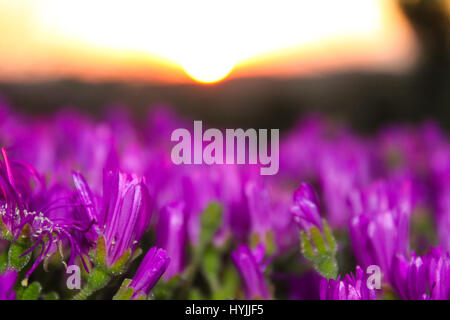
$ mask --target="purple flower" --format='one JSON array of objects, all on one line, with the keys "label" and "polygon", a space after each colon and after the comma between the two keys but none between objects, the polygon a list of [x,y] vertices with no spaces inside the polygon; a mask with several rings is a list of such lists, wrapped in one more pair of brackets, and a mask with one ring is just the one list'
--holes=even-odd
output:
[{"label": "purple flower", "polygon": [[280,152],[280,170],[279,175],[285,176],[290,179],[294,179],[299,180],[314,176],[317,170],[317,159],[322,150],[327,129],[324,119],[318,116],[311,116],[297,125],[291,132],[287,133],[281,141]]},{"label": "purple flower", "polygon": [[200,218],[202,213],[210,202],[216,199],[216,195],[215,186],[211,178],[212,170],[204,166],[195,167],[195,166],[187,169],[181,180],[183,196],[183,198],[186,208],[186,212],[187,218],[186,222],[187,226],[187,232],[190,242],[194,244],[198,243],[200,232]]},{"label": "purple flower", "polygon": [[147,253],[140,265],[138,269],[129,286],[130,287],[134,288],[135,292],[134,293],[133,298],[137,298],[142,295],[147,295],[154,286],[165,272],[170,262],[170,257],[169,259],[165,250],[154,247],[152,247]]},{"label": "purple flower", "polygon": [[319,202],[318,197],[313,187],[308,183],[302,183],[298,189],[294,193],[293,200],[293,204],[291,207],[291,212],[293,215],[295,221],[300,228],[308,232],[311,227],[316,227],[323,231],[323,227],[319,209]]},{"label": "purple flower", "polygon": [[166,148],[169,144],[169,140],[167,139],[175,129],[179,128],[188,127],[189,123],[187,123],[174,112],[170,106],[160,104],[162,105],[156,105],[151,108],[147,116],[145,133],[152,147],[162,145]]},{"label": "purple flower", "polygon": [[267,234],[271,229],[271,202],[269,196],[269,191],[266,185],[259,181],[250,180],[245,186],[245,191],[251,222],[251,229],[252,235],[254,234],[258,235],[260,241],[265,241]]},{"label": "purple flower", "polygon": [[450,147],[443,147],[436,150],[433,156],[431,165],[434,190],[434,205],[436,213],[436,224],[441,246],[447,251],[450,252],[450,177]]},{"label": "purple flower", "polygon": [[406,259],[403,255],[397,255],[394,260],[392,271],[393,284],[397,292],[402,299],[415,300],[446,300],[450,299],[450,257],[448,253],[444,253],[440,248],[431,248],[430,252],[426,255],[421,257],[416,255],[413,251],[410,260]]},{"label": "purple flower", "polygon": [[147,187],[143,179],[133,178],[123,173],[110,171],[105,171],[103,179],[103,194],[100,208],[96,206],[96,202],[91,191],[84,178],[80,173],[73,173],[74,184],[78,192],[80,200],[89,219],[93,221],[98,232],[98,236],[104,236],[107,250],[107,265],[110,266],[116,261],[128,250],[134,251],[139,241],[148,227],[151,216],[150,200]]},{"label": "purple flower", "polygon": [[264,277],[263,270],[264,268],[263,261],[265,249],[262,245],[258,246],[252,253],[248,245],[239,245],[237,249],[232,252],[232,259],[242,279],[244,287],[246,299],[270,299],[269,291]]},{"label": "purple flower", "polygon": [[383,180],[379,180],[372,183],[366,187],[359,190],[353,190],[348,196],[348,198],[353,215],[365,214],[368,215],[376,215],[377,213],[394,209],[408,214],[411,213],[415,195],[413,192],[413,184],[411,176],[406,176],[402,178]]},{"label": "purple flower", "polygon": [[338,277],[337,281],[333,279],[327,280],[326,278],[322,278],[320,285],[320,300],[376,300],[376,290],[368,287],[367,278],[362,269],[357,265],[355,274],[351,273],[346,275],[341,281]]},{"label": "purple flower", "polygon": [[[30,228],[29,239],[32,243],[31,247],[21,254],[23,256],[31,252],[40,245],[40,251],[32,267],[27,271],[25,278],[27,279],[40,263],[57,251],[58,246],[62,248],[67,242],[71,248],[69,263],[74,263],[76,257],[80,255],[83,265],[85,261],[81,255],[82,249],[78,240],[79,233],[84,233],[90,228],[89,224],[79,223],[74,217],[74,208],[78,205],[71,200],[71,192],[59,192],[59,188],[47,189],[36,171],[28,164],[17,161],[10,161],[7,156],[6,151],[2,148],[3,161],[0,161],[0,218],[16,242],[23,229],[27,224]],[[37,184],[38,188],[30,188],[33,183]]]},{"label": "purple flower", "polygon": [[335,141],[331,141],[325,145],[320,156],[316,161],[318,162],[318,172],[320,184],[323,196],[323,201],[327,214],[327,220],[332,226],[341,227],[347,226],[350,214],[349,213],[347,202],[347,196],[352,190],[368,183],[370,178],[370,162],[371,158],[367,146],[358,141],[355,137],[347,134],[344,134]]},{"label": "purple flower", "polygon": [[409,229],[411,209],[410,181],[406,180],[399,183],[394,183],[390,184],[383,182],[378,182],[369,186],[361,192],[352,195],[352,202],[353,216],[350,222],[349,228],[350,236],[354,252],[358,262],[364,267],[371,265],[378,265],[386,275],[390,275],[390,270],[395,254],[402,254],[407,255],[409,251]]},{"label": "purple flower", "polygon": [[150,221],[151,215],[150,201],[148,191],[145,182],[141,179],[133,178],[123,173],[109,171],[104,173],[103,186],[103,195],[102,210],[99,216],[98,222],[100,226],[104,226],[103,232],[108,250],[108,258],[110,264],[119,258],[123,253],[129,249],[134,250],[147,228]]},{"label": "purple flower", "polygon": [[0,273],[0,300],[16,300],[16,294],[13,288],[15,283],[17,279],[18,272],[16,271],[8,270],[3,273]]},{"label": "purple flower", "polygon": [[298,228],[290,211],[292,203],[292,192],[283,190],[283,189],[276,187],[271,189],[272,193],[272,207],[271,226],[271,230],[274,234],[277,253],[284,253],[294,247],[298,244]]},{"label": "purple flower", "polygon": [[15,233],[17,226],[20,222],[17,218],[21,217],[24,209],[28,209],[28,205],[35,195],[35,190],[33,190],[31,186],[33,182],[42,188],[43,184],[42,179],[32,167],[25,163],[9,160],[6,150],[3,147],[1,150],[3,161],[0,160],[0,192],[3,222],[9,227],[11,233]]},{"label": "purple flower", "polygon": [[389,172],[400,172],[404,171],[408,172],[423,173],[429,165],[429,159],[431,154],[441,146],[447,143],[445,133],[441,131],[439,127],[434,123],[429,121],[424,123],[416,128],[409,126],[401,126],[397,125],[386,127],[378,134],[377,141],[377,149],[379,154],[383,159]]},{"label": "purple flower", "polygon": [[251,220],[248,208],[247,200],[245,194],[245,185],[250,179],[251,172],[245,168],[232,165],[226,165],[221,168],[219,177],[220,181],[219,187],[220,191],[220,200],[224,205],[224,224],[220,231],[221,235],[224,235],[230,234],[239,240],[246,241],[250,230]]},{"label": "purple flower", "polygon": [[186,217],[185,206],[183,202],[175,202],[164,207],[160,214],[156,234],[156,245],[162,249],[166,250],[171,259],[171,262],[164,277],[167,280],[176,275],[182,272],[185,264],[186,238]]}]

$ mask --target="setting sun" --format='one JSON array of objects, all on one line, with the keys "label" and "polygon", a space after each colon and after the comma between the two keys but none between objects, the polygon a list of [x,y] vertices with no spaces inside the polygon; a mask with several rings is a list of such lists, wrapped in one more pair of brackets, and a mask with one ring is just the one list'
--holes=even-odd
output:
[{"label": "setting sun", "polygon": [[[4,74],[8,74],[8,65],[14,65],[13,73],[23,69],[23,74],[66,76],[76,75],[88,79],[93,78],[152,79],[158,81],[186,81],[186,75],[198,82],[213,83],[236,75],[255,76],[265,76],[264,70],[269,70],[269,75],[301,72],[317,65],[327,65],[337,54],[341,54],[340,62],[346,60],[342,53],[352,58],[347,61],[366,61],[378,63],[395,60],[398,66],[408,40],[394,2],[389,0],[332,0],[298,1],[278,0],[219,1],[197,0],[191,1],[89,0],[24,0],[8,1],[0,0],[0,17],[8,36],[0,39],[0,45],[6,49],[0,55],[1,61],[13,61],[13,64],[5,63],[3,67]],[[275,68],[281,55],[289,63]],[[286,58],[286,54],[296,58],[292,61]],[[25,56],[24,52],[33,52],[33,56]],[[269,60],[273,67],[264,67]]]},{"label": "setting sun", "polygon": [[198,63],[196,60],[191,63],[184,63],[182,66],[183,68],[190,77],[199,82],[206,83],[213,83],[224,79],[231,71],[234,65],[230,64],[230,65],[216,63],[213,61],[209,63]]},{"label": "setting sun", "polygon": [[96,45],[117,49],[140,50],[164,57],[178,63],[194,79],[201,82],[214,82],[226,77],[237,63],[245,59],[272,51],[339,36],[365,36],[376,33],[382,25],[382,8],[386,1],[373,0],[367,1],[354,0],[336,1],[323,0],[309,1],[277,1],[275,6],[275,1],[155,1],[76,1],[46,0],[41,8],[40,16],[48,28],[70,37]]}]

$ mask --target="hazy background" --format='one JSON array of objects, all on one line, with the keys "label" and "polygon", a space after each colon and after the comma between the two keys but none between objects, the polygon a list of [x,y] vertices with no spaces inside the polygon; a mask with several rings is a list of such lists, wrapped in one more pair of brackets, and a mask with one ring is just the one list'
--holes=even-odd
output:
[{"label": "hazy background", "polygon": [[[147,112],[148,108],[157,105],[168,105],[183,115],[206,121],[215,126],[242,127],[289,128],[304,113],[319,112],[350,123],[358,130],[370,132],[389,122],[418,122],[431,118],[450,130],[450,0],[403,0],[373,1],[373,7],[358,5],[351,1],[333,1],[343,6],[315,8],[308,13],[308,2],[303,2],[303,11],[298,14],[301,25],[292,14],[284,20],[283,4],[271,14],[271,7],[267,4],[259,10],[257,5],[247,8],[238,21],[230,15],[218,28],[214,24],[213,8],[199,6],[191,9],[198,13],[200,8],[205,8],[197,18],[184,10],[189,19],[185,21],[167,11],[167,18],[182,20],[173,30],[163,24],[165,16],[152,30],[148,40],[139,25],[126,27],[129,20],[111,16],[118,29],[108,28],[108,5],[93,9],[85,19],[79,20],[71,6],[78,2],[66,1],[68,14],[87,30],[78,31],[76,23],[67,27],[47,17],[36,19],[36,13],[52,7],[46,1],[0,0],[0,96],[13,107],[33,114],[43,114],[64,106],[79,108],[100,118],[104,110],[112,105],[124,105],[136,116]],[[180,39],[177,32],[193,19],[201,19],[212,15],[211,26],[203,24],[201,29],[189,29]],[[213,70],[218,77],[224,74],[224,78],[210,84],[201,83],[195,78]],[[373,25],[364,17],[376,9],[380,11],[373,18]],[[89,8],[87,1],[78,13],[83,18]],[[160,47],[147,45],[153,38]],[[141,33],[131,41],[119,41]],[[61,6],[55,14],[59,17],[64,12]],[[174,6],[171,10],[178,13],[183,10]],[[248,33],[240,39],[240,31]],[[113,41],[102,43],[109,36]],[[127,34],[120,34],[120,30],[127,30]],[[259,20],[251,20],[260,14]]]}]

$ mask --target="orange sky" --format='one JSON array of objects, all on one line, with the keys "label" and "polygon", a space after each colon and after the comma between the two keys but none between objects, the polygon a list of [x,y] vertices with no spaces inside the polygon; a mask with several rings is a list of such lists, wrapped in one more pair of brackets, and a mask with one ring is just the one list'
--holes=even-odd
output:
[{"label": "orange sky", "polygon": [[0,0],[0,81],[33,81],[66,77],[75,77],[90,81],[121,80],[172,83],[192,82],[192,78],[205,81],[213,81],[223,77],[227,78],[261,76],[283,77],[334,71],[338,69],[363,68],[402,71],[411,64],[415,56],[415,43],[411,30],[392,0],[378,0],[252,1],[180,1],[168,0],[164,2],[131,0],[110,2],[102,0],[91,1],[47,0]]}]

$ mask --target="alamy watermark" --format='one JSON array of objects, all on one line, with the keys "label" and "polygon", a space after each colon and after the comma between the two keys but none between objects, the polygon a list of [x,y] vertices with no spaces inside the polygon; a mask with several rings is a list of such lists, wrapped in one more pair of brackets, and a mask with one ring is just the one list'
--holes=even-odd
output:
[{"label": "alamy watermark", "polygon": [[372,290],[375,289],[381,289],[381,276],[382,278],[381,268],[377,265],[369,265],[366,270],[366,274],[370,275],[367,279],[366,284],[368,288]]},{"label": "alamy watermark", "polygon": [[81,289],[81,271],[79,266],[77,265],[69,265],[66,270],[66,274],[69,275],[66,281],[67,288],[71,290],[77,290]]},{"label": "alamy watermark", "polygon": [[209,165],[218,164],[260,164],[260,175],[275,175],[279,169],[279,129],[270,129],[270,142],[269,139],[269,129],[262,129],[256,130],[252,128],[246,130],[240,129],[225,129],[225,139],[221,130],[214,128],[210,128],[203,132],[202,121],[194,121],[193,134],[193,138],[190,131],[184,128],[179,128],[174,130],[171,135],[171,141],[178,142],[172,149],[171,156],[173,163],[177,165],[184,164],[205,164]]}]

